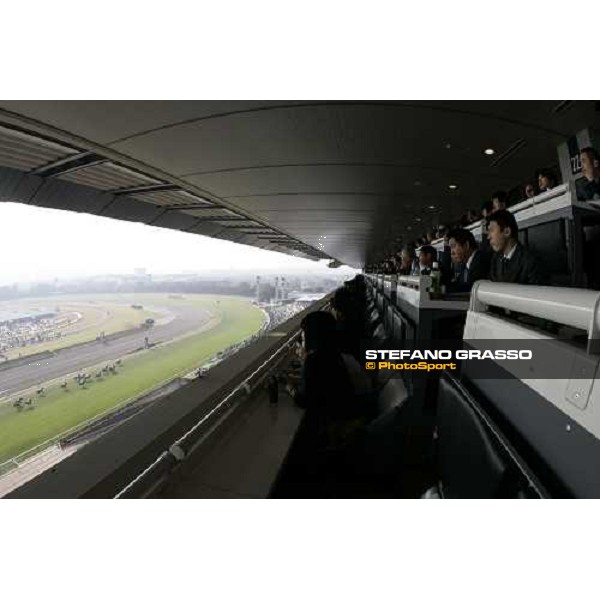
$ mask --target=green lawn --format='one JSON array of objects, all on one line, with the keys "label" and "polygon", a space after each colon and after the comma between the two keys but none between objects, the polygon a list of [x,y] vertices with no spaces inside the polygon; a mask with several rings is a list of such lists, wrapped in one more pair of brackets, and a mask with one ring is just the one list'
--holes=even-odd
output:
[{"label": "green lawn", "polygon": [[124,359],[118,375],[108,375],[101,381],[88,383],[87,389],[79,389],[74,381],[69,381],[67,392],[57,385],[47,390],[45,398],[35,397],[36,409],[19,412],[9,404],[0,405],[0,463],[46,441],[89,419],[138,395],[177,375],[187,372],[200,365],[219,351],[254,334],[263,324],[263,313],[246,300],[224,297],[187,295],[185,299],[177,301],[208,309],[214,316],[210,329],[152,349]]}]

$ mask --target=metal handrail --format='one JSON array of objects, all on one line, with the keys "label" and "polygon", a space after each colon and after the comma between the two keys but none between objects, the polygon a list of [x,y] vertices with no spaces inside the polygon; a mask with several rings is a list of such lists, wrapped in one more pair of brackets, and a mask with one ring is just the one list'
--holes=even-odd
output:
[{"label": "metal handrail", "polygon": [[[570,192],[571,188],[569,184],[565,183],[557,186],[547,191],[530,198],[524,200],[508,208],[509,211],[516,215],[521,211],[534,206],[538,206],[550,200],[564,195]],[[484,219],[481,219],[464,227],[466,229],[474,233],[479,228],[481,228]],[[441,244],[443,245],[444,238],[439,238],[432,241],[431,245],[435,247]]]},{"label": "metal handrail", "polygon": [[116,499],[147,497],[162,484],[173,468],[190,456],[199,445],[205,441],[206,426],[214,416],[222,413],[224,409],[229,407],[233,400],[240,396],[247,397],[252,393],[253,389],[260,385],[267,375],[266,371],[270,371],[276,361],[284,351],[288,351],[290,347],[300,336],[300,329],[294,333],[267,359],[230,392],[211,410],[206,414],[168,449],[161,453],[154,462],[145,469],[116,495]]},{"label": "metal handrail", "polygon": [[600,292],[577,288],[566,288],[543,286],[534,286],[504,283],[496,283],[488,281],[477,281],[474,286],[471,295],[470,310],[474,312],[485,312],[487,306],[495,306],[587,331],[589,340],[600,340]]},{"label": "metal handrail", "polygon": [[524,200],[508,209],[510,212],[517,213],[525,209],[542,204],[552,199],[566,194],[570,191],[570,187],[568,183],[565,183],[557,186],[540,194]]}]

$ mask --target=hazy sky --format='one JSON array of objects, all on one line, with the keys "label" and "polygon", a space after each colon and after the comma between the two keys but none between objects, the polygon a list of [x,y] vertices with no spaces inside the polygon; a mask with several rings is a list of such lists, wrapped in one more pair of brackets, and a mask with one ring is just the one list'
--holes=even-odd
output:
[{"label": "hazy sky", "polygon": [[[0,221],[2,228],[2,251],[0,278],[2,284],[84,275],[112,273],[129,273],[140,266],[152,274],[212,271],[216,270],[265,271],[280,269],[284,272],[295,271],[333,272],[326,267],[326,260],[320,263],[213,238],[90,215],[4,202],[0,202]],[[350,269],[342,267],[334,272],[343,270],[351,273]]]}]

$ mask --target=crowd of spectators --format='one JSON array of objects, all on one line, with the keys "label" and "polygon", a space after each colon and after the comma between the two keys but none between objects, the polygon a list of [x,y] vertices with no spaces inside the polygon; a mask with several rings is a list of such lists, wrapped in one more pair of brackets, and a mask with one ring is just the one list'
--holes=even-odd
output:
[{"label": "crowd of spectators", "polygon": [[35,317],[0,323],[0,354],[13,348],[17,348],[39,343],[53,339],[60,338],[62,334],[59,328],[65,321],[64,317],[51,316],[46,317]]},{"label": "crowd of spectators", "polygon": [[[550,190],[558,185],[559,179],[552,169],[543,168],[537,171],[534,179],[526,181],[522,187],[510,194],[502,190],[496,190],[481,206],[479,211],[468,209],[457,222],[450,225],[438,225],[412,240],[396,240],[403,246],[378,264],[367,265],[365,272],[404,275],[414,275],[429,274],[434,266],[441,271],[441,280],[447,291],[468,291],[477,279],[527,284],[540,284],[545,282],[546,277],[536,257],[518,241],[518,226],[514,217],[508,208],[515,200],[519,202]],[[581,172],[583,176],[577,183],[577,199],[583,201],[600,200],[600,154],[592,146],[580,150]],[[481,234],[481,242],[477,243],[473,230]],[[435,245],[443,250],[438,251],[431,243],[438,239]]]},{"label": "crowd of spectators", "polygon": [[[301,323],[303,338],[299,353],[299,371],[289,374],[286,388],[297,404],[306,410],[305,418],[286,461],[284,473],[278,480],[278,487],[287,491],[289,497],[361,497],[372,490],[373,477],[369,465],[370,439],[381,436],[381,423],[374,425],[376,417],[375,399],[383,384],[358,366],[364,359],[363,344],[367,340],[372,348],[376,339],[374,323],[365,317],[374,305],[373,298],[369,303],[364,276],[358,276],[335,291],[330,303],[331,311],[317,311],[306,316]],[[539,284],[545,281],[539,261],[518,241],[518,227],[515,217],[508,209],[509,195],[497,190],[482,207],[481,212],[467,211],[457,224],[427,232],[379,265],[371,266],[375,271],[406,275],[430,273],[432,269],[440,268],[447,289],[458,292],[469,291],[474,282],[480,279],[525,284]],[[590,151],[588,164],[583,162],[584,188],[590,200],[600,194],[600,159]],[[549,170],[539,170],[536,183],[526,182],[522,191],[526,198],[551,189],[558,183],[556,177]],[[483,243],[478,244],[472,231],[467,226],[481,220]],[[439,254],[432,242],[443,237],[443,249]]]},{"label": "crowd of spectators", "polygon": [[286,304],[274,305],[268,305],[264,307],[265,312],[269,315],[269,320],[265,327],[265,330],[270,330],[280,325],[306,308],[311,302],[301,302],[295,301]]}]

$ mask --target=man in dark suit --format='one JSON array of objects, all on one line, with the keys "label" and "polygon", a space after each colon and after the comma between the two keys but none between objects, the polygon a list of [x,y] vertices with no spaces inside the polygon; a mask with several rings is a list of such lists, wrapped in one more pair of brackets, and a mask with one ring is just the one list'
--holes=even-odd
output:
[{"label": "man in dark suit", "polygon": [[488,216],[488,239],[494,252],[491,262],[490,273],[490,279],[493,281],[511,283],[540,285],[544,283],[544,278],[538,260],[522,245],[518,241],[518,226],[512,213],[506,210],[500,210]]},{"label": "man in dark suit", "polygon": [[430,245],[423,245],[419,250],[419,264],[420,274],[425,275],[429,275],[433,267],[433,263],[437,261],[437,250]]},{"label": "man in dark suit", "polygon": [[580,158],[582,169],[583,178],[579,183],[577,189],[577,195],[578,199],[583,201],[600,199],[600,155],[596,149],[592,147],[585,147],[580,152]]},{"label": "man in dark suit", "polygon": [[449,243],[452,262],[455,268],[455,275],[452,282],[448,286],[448,291],[453,292],[465,292],[470,291],[474,283],[481,279],[487,279],[489,276],[490,260],[489,254],[478,249],[473,235],[470,231],[460,228],[452,230],[449,234]]}]

